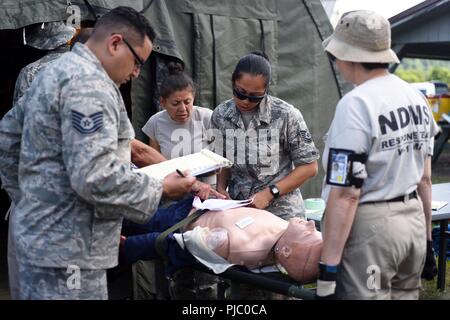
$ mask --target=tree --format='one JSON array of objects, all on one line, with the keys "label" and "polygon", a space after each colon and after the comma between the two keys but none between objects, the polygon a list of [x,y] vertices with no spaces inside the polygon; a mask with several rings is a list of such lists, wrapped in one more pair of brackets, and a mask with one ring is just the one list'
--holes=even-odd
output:
[{"label": "tree", "polygon": [[426,79],[426,74],[425,72],[421,70],[409,69],[408,70],[402,69],[396,69],[395,74],[405,81],[410,83],[417,82],[424,82]]},{"label": "tree", "polygon": [[428,80],[435,80],[447,83],[450,83],[450,69],[444,67],[434,66],[431,70],[428,77],[427,76]]}]

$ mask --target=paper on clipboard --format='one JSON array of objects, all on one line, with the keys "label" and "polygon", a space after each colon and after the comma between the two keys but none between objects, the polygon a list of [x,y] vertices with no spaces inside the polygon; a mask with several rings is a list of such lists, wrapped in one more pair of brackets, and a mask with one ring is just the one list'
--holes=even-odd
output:
[{"label": "paper on clipboard", "polygon": [[193,207],[194,207],[198,209],[206,209],[210,210],[219,211],[241,207],[247,206],[253,202],[253,197],[252,199],[242,200],[235,200],[213,199],[208,199],[202,202],[199,197],[195,197],[193,203]]},{"label": "paper on clipboard", "polygon": [[168,160],[157,164],[151,165],[141,168],[135,171],[144,173],[153,178],[162,179],[169,174],[176,171],[177,169],[182,171],[189,170],[191,176],[200,176],[209,173],[213,173],[222,168],[232,167],[232,162],[225,158],[207,149],[204,149],[199,152],[181,157]]},{"label": "paper on clipboard", "polygon": [[433,211],[435,211],[439,210],[447,205],[449,203],[446,201],[432,201],[432,202],[431,206]]}]

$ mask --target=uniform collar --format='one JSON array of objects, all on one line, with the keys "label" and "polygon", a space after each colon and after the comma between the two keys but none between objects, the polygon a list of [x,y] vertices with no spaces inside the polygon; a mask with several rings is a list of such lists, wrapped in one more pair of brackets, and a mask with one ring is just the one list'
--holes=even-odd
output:
[{"label": "uniform collar", "polygon": [[[269,124],[271,120],[271,105],[272,97],[266,93],[266,97],[260,102],[258,110],[254,117],[254,118],[258,127],[262,122],[263,123]],[[228,106],[225,116],[228,119],[237,126],[244,129],[244,124],[242,120],[240,112],[237,108],[235,103],[233,99],[229,99],[226,103]]]},{"label": "uniform collar", "polygon": [[84,44],[80,43],[76,43],[72,49],[71,51],[79,56],[84,59],[95,65],[97,69],[102,71],[110,82],[114,84],[114,86],[119,87],[112,80],[109,76],[101,63],[95,54]]},{"label": "uniform collar", "polygon": [[270,95],[266,94],[266,96],[261,102],[259,106],[259,111],[258,116],[259,124],[262,122],[269,124],[271,120],[271,104],[272,98]]},{"label": "uniform collar", "polygon": [[70,50],[70,46],[68,45],[63,45],[53,50],[49,51],[50,54],[57,53],[62,53],[69,52]]}]

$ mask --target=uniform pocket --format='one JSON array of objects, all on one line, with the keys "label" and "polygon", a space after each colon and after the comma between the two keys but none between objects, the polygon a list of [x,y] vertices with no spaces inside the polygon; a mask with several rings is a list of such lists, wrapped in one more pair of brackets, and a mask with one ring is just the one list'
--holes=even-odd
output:
[{"label": "uniform pocket", "polygon": [[105,257],[114,254],[117,249],[119,244],[121,227],[122,219],[113,219],[109,220],[93,218],[91,232],[91,241],[90,250],[91,256],[100,256]]},{"label": "uniform pocket", "polygon": [[365,246],[375,238],[378,236],[382,237],[386,235],[387,229],[386,223],[387,223],[386,218],[380,217],[365,217],[367,216],[358,217],[358,211],[346,244],[346,248],[358,246]]}]

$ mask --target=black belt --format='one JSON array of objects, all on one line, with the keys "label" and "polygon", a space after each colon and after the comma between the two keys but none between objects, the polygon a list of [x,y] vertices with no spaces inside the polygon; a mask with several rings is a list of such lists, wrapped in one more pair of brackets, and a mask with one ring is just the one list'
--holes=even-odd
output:
[{"label": "black belt", "polygon": [[396,202],[410,200],[414,198],[416,198],[417,200],[418,195],[416,190],[414,190],[414,191],[409,194],[408,194],[404,196],[400,196],[392,199],[386,200],[386,202]]},{"label": "black belt", "polygon": [[417,191],[415,190],[409,194],[402,196],[397,197],[392,199],[386,200],[376,201],[372,201],[360,203],[360,205],[365,204],[372,204],[384,202],[395,202],[406,201],[415,198],[417,199],[418,197]]}]

